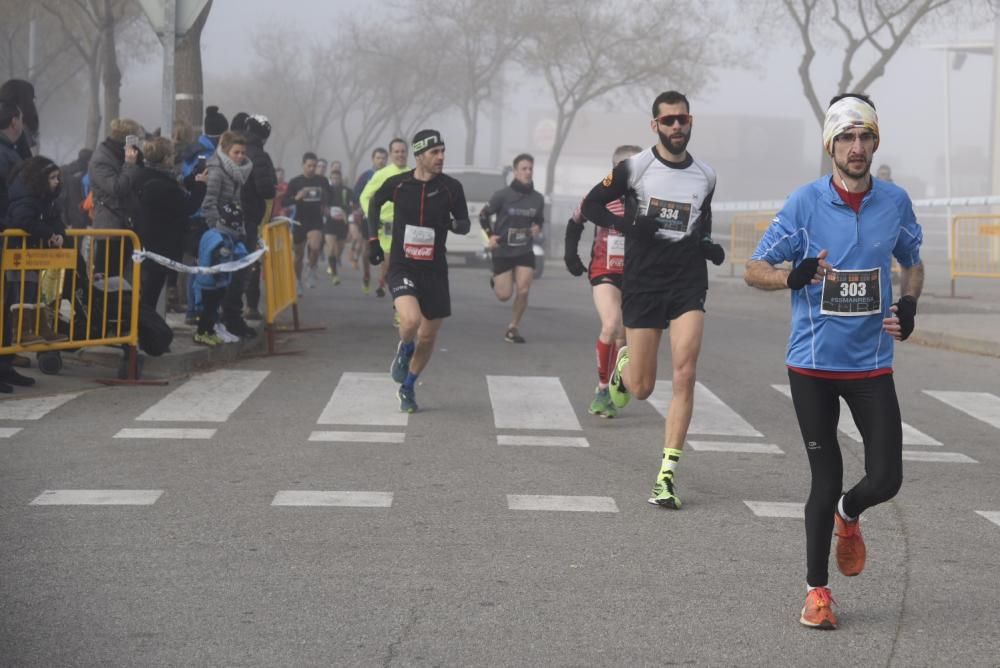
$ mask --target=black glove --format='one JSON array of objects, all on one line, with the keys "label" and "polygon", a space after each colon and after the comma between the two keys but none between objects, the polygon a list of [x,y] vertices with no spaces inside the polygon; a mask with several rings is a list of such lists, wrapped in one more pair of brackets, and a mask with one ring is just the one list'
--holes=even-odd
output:
[{"label": "black glove", "polygon": [[385,259],[383,250],[377,237],[369,240],[368,243],[368,247],[369,263],[374,266],[382,263]]},{"label": "black glove", "polygon": [[660,227],[655,217],[643,215],[637,215],[630,223],[626,217],[624,226],[621,231],[627,237],[644,240],[651,240]]},{"label": "black glove", "polygon": [[717,266],[721,265],[725,260],[725,252],[722,246],[716,243],[709,236],[705,236],[700,243],[700,249],[703,256]]},{"label": "black glove", "polygon": [[807,257],[800,262],[789,274],[786,282],[788,287],[793,290],[798,290],[810,284],[818,269],[819,261],[819,257]]},{"label": "black glove", "polygon": [[915,317],[917,309],[917,300],[913,297],[908,295],[902,297],[894,305],[897,309],[895,314],[899,321],[901,329],[900,340],[905,341],[910,335],[914,329],[915,323]]}]

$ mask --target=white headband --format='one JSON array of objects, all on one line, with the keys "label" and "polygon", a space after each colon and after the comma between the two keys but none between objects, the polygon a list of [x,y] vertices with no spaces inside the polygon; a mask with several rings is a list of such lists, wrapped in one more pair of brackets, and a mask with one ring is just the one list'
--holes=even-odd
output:
[{"label": "white headband", "polygon": [[858,98],[852,97],[845,97],[831,105],[826,113],[823,129],[823,144],[828,153],[832,152],[834,138],[850,128],[859,127],[869,130],[876,136],[875,146],[877,149],[879,137],[879,127],[877,113],[871,105]]}]

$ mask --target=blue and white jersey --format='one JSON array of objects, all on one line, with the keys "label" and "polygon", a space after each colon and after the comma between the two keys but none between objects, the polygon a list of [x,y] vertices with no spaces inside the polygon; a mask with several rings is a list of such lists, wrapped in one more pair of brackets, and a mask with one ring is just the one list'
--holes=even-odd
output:
[{"label": "blue and white jersey", "polygon": [[872,189],[865,195],[858,214],[845,203],[832,185],[831,176],[827,175],[796,190],[765,232],[751,259],[762,260],[774,265],[787,261],[797,264],[807,257],[816,257],[824,248],[828,253],[826,260],[834,267],[822,284],[806,286],[791,293],[792,315],[786,362],[791,367],[828,371],[868,371],[892,367],[894,341],[883,329],[882,319],[891,316],[890,307],[892,303],[891,261],[894,256],[902,267],[908,268],[920,263],[921,227],[916,221],[909,195],[897,185],[872,178]]}]

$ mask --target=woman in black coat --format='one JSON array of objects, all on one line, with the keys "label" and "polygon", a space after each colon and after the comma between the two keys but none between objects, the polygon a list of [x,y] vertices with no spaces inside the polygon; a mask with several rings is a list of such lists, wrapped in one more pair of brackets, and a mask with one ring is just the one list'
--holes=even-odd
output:
[{"label": "woman in black coat", "polygon": [[[143,148],[144,165],[138,178],[140,213],[137,231],[144,249],[178,262],[182,261],[184,238],[188,224],[188,218],[200,209],[205,193],[204,174],[186,180],[187,189],[178,182],[173,172],[174,165],[173,146],[169,139],[158,137],[144,143]],[[148,258],[141,264],[141,302],[155,309],[164,284],[172,271]]]}]

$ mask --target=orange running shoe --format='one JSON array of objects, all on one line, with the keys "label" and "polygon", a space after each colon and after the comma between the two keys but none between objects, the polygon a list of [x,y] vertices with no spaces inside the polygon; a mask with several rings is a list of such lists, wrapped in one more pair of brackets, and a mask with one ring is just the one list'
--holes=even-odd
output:
[{"label": "orange running shoe", "polygon": [[846,576],[855,576],[861,573],[865,565],[866,557],[866,547],[861,533],[859,518],[851,522],[845,521],[835,509],[835,527],[834,532],[838,539],[836,547],[836,560],[839,571]]},{"label": "orange running shoe", "polygon": [[834,602],[829,587],[818,587],[809,591],[800,618],[800,623],[808,627],[826,630],[833,630],[837,628],[837,619],[833,609]]}]

